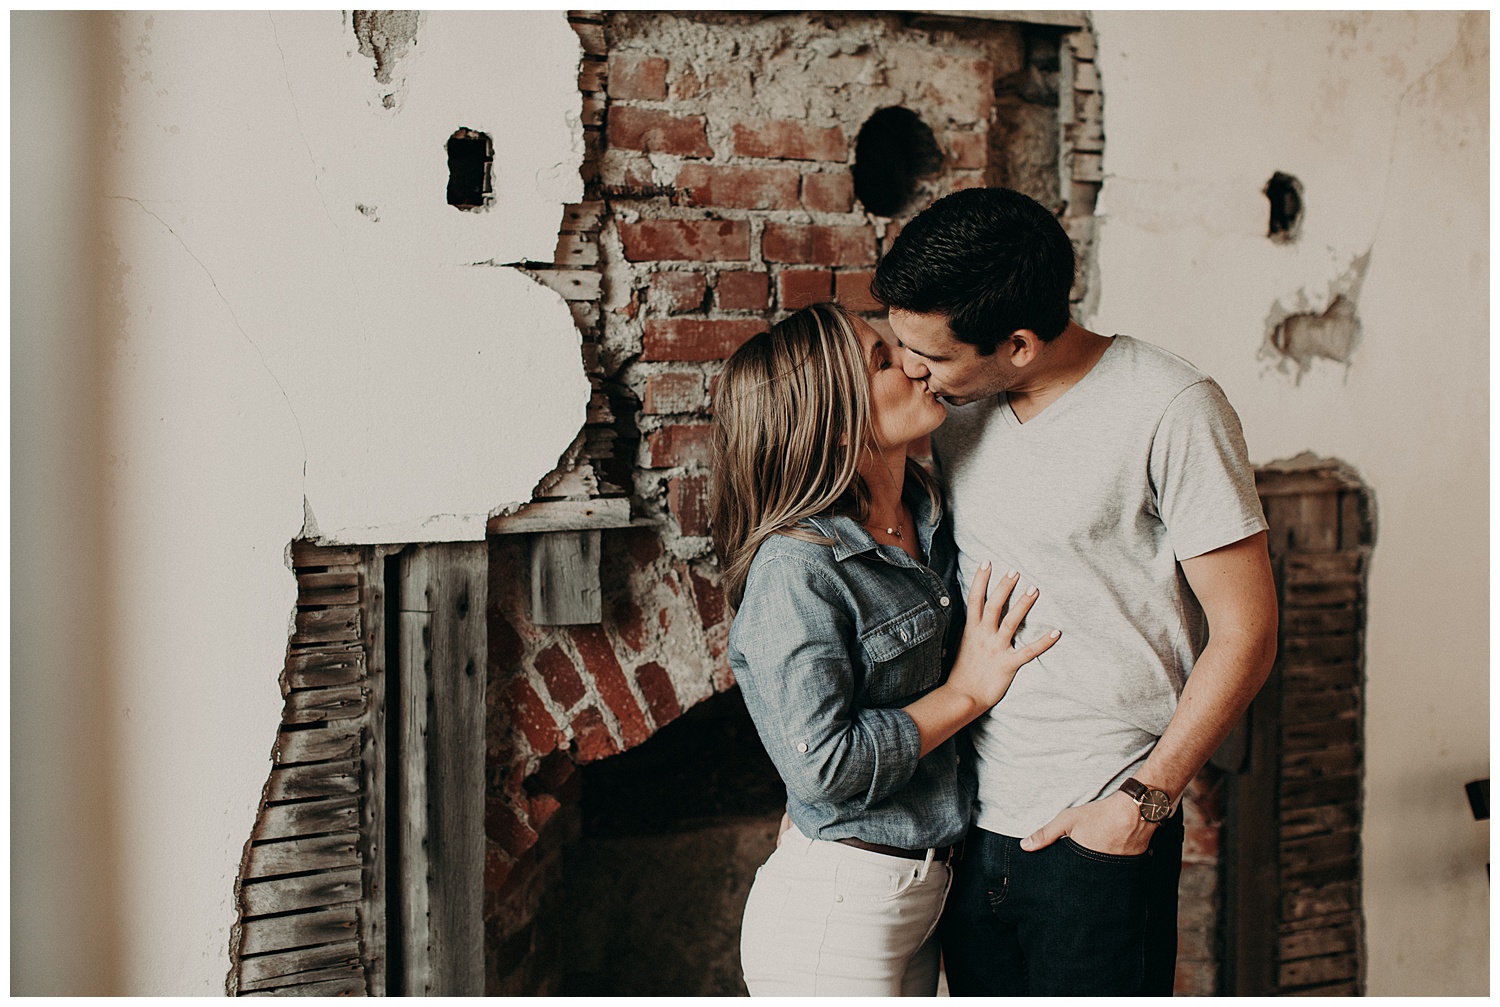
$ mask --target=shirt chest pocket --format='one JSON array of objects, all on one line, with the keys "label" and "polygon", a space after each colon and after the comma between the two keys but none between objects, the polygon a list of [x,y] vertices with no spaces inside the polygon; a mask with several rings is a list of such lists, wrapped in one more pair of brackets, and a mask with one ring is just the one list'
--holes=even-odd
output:
[{"label": "shirt chest pocket", "polygon": [[903,704],[938,683],[941,677],[943,621],[933,608],[923,605],[865,631],[860,638],[867,671],[865,684],[866,702],[872,706]]}]

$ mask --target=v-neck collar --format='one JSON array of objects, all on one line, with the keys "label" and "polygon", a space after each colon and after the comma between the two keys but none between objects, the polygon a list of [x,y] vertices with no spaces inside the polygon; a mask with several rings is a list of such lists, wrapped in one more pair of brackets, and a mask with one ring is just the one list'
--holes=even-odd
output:
[{"label": "v-neck collar", "polygon": [[1029,429],[1046,420],[1059,411],[1059,407],[1070,400],[1080,388],[1090,383],[1105,364],[1123,337],[1116,334],[1108,338],[1110,342],[1093,366],[1076,382],[1029,420],[1023,422],[1019,419],[1010,403],[1008,393],[1002,391],[998,396],[998,409],[1007,426],[1017,429]]}]

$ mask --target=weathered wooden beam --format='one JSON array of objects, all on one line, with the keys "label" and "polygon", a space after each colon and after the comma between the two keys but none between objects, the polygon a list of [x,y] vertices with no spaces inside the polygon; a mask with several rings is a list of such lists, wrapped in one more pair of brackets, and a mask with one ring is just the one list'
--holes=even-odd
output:
[{"label": "weathered wooden beam", "polygon": [[403,970],[406,995],[479,995],[483,993],[484,789],[484,709],[486,653],[485,610],[489,555],[484,542],[411,547],[401,555],[401,758],[398,817],[401,822],[400,865]]},{"label": "weathered wooden beam", "polygon": [[287,912],[294,910],[336,905],[357,900],[360,894],[361,872],[357,866],[297,877],[245,882],[241,885],[245,917]]},{"label": "weathered wooden beam", "polygon": [[358,848],[359,836],[355,831],[331,835],[292,839],[252,845],[243,875],[244,881],[291,873],[359,866],[361,860]]},{"label": "weathered wooden beam", "polygon": [[259,818],[254,839],[260,841],[316,834],[350,831],[358,827],[358,799],[351,797],[337,797],[324,800],[266,807]]},{"label": "weathered wooden beam", "polygon": [[335,974],[316,978],[338,978],[360,968],[358,940],[349,940],[341,943],[247,958],[241,962],[242,989],[256,989],[276,985],[286,985],[300,977],[310,979],[317,973],[333,970]]},{"label": "weathered wooden beam", "polygon": [[357,757],[360,748],[362,729],[358,722],[336,722],[333,726],[298,730],[282,730],[273,751],[273,759],[278,764],[287,764],[343,760]]},{"label": "weathered wooden beam", "polygon": [[627,527],[631,524],[629,500],[625,496],[577,501],[541,501],[529,503],[513,514],[490,518],[487,529],[490,534],[523,534]]},{"label": "weathered wooden beam", "polygon": [[356,913],[353,904],[340,906],[292,915],[246,920],[242,927],[241,954],[250,955],[281,951],[317,944],[333,943],[350,940],[356,936]]},{"label": "weathered wooden beam", "polygon": [[284,677],[287,688],[296,689],[342,685],[357,682],[365,673],[365,659],[363,647],[336,647],[292,651],[288,656]]},{"label": "weathered wooden beam", "polygon": [[272,770],[264,798],[269,801],[297,800],[305,798],[359,793],[360,785],[359,767],[355,761],[350,760],[333,763],[318,763],[280,767]]},{"label": "weathered wooden beam", "polygon": [[600,550],[600,531],[553,532],[534,536],[531,541],[532,621],[537,625],[563,625],[594,624],[602,621],[602,594],[599,570]]},{"label": "weathered wooden beam", "polygon": [[358,718],[364,714],[368,702],[363,686],[357,683],[351,685],[295,691],[287,694],[282,723],[297,724]]},{"label": "weathered wooden beam", "polygon": [[301,644],[336,643],[353,642],[360,640],[360,609],[353,605],[318,609],[299,609],[295,616],[294,643]]},{"label": "weathered wooden beam", "polygon": [[304,539],[294,540],[291,547],[293,567],[298,570],[310,567],[354,567],[364,560],[367,551],[365,547],[355,546],[323,546]]},{"label": "weathered wooden beam", "polygon": [[344,975],[347,970],[327,970],[344,977],[248,991],[242,994],[246,996],[282,996],[337,997],[373,995],[367,993],[367,977],[354,972]]}]

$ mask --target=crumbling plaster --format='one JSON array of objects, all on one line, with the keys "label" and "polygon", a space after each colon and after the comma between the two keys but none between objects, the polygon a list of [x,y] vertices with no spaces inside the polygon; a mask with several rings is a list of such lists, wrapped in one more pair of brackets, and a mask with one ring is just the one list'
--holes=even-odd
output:
[{"label": "crumbling plaster", "polygon": [[[1488,981],[1488,824],[1472,821],[1461,784],[1489,775],[1488,594],[1488,14],[1484,12],[1096,13],[1107,140],[1099,213],[1098,311],[1086,322],[1160,342],[1216,377],[1241,415],[1254,462],[1264,463],[1308,450],[1352,464],[1374,491],[1379,531],[1370,568],[1363,872],[1369,994],[1485,994]],[[1305,368],[1260,355],[1276,312],[1321,313],[1352,286],[1360,331],[1344,362],[1310,356]],[[1269,241],[1264,185],[1276,170],[1298,177],[1304,188],[1304,221],[1296,242]],[[1367,258],[1362,284],[1348,282]]]},{"label": "crumbling plaster", "polygon": [[[337,543],[483,539],[486,516],[528,497],[581,428],[590,392],[572,316],[560,296],[502,263],[552,259],[563,204],[581,199],[580,46],[563,12],[422,13],[405,45],[382,45],[381,73],[347,13],[119,14],[120,95],[106,152],[113,162],[108,237],[117,255],[110,433],[110,535],[121,683],[116,714],[124,751],[116,771],[122,820],[128,993],[214,995],[222,990],[237,864],[252,824],[282,706],[277,685],[297,590],[284,551],[303,532]],[[465,214],[446,204],[446,139],[460,126],[495,138],[494,203],[483,212]]]}]

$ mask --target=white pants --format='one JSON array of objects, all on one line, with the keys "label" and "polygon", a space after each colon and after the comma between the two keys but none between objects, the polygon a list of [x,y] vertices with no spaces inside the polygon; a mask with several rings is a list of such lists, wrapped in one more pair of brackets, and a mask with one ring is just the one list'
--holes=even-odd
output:
[{"label": "white pants", "polygon": [[951,878],[947,865],[892,857],[832,842],[809,840],[793,826],[757,875],[748,898],[742,925],[741,954],[746,984],[752,996],[830,995],[835,996],[934,996],[937,984],[940,957],[934,933]]}]

